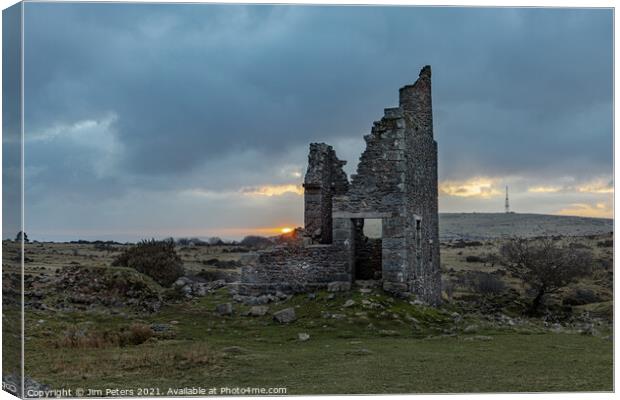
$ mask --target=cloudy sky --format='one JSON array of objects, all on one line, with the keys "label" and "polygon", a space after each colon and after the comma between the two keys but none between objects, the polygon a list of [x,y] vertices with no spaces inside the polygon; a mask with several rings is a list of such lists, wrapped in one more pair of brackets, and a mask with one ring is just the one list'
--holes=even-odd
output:
[{"label": "cloudy sky", "polygon": [[347,173],[354,173],[364,143],[362,137],[386,107],[397,106],[398,88],[415,80],[422,65],[432,64],[435,135],[439,148],[440,212],[502,212],[505,185],[509,185],[513,211],[603,217],[612,217],[613,178],[612,119],[612,10],[357,7],[124,4],[25,4],[25,82],[26,230],[33,239],[110,238],[128,241],[151,236],[220,236],[234,239],[250,233],[273,234],[281,227],[303,225],[303,193],[300,186],[306,166],[308,142],[323,141],[333,144],[340,158],[348,160]]}]

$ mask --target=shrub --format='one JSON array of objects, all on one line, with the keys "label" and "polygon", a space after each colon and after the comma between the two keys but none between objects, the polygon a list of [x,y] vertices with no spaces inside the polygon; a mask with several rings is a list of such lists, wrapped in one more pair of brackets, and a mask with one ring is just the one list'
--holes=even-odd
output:
[{"label": "shrub", "polygon": [[467,241],[460,239],[460,240],[455,242],[451,244],[451,247],[458,248],[475,247],[482,246],[485,244],[479,241]]},{"label": "shrub", "polygon": [[128,248],[115,259],[112,264],[114,266],[123,266],[132,268],[151,277],[155,281],[163,286],[170,286],[175,280],[184,275],[183,263],[181,259],[177,254],[174,248],[174,242],[171,240],[157,241],[153,239],[151,240],[145,240],[132,247]]},{"label": "shrub", "polygon": [[136,345],[142,344],[152,337],[153,337],[153,332],[149,325],[139,323],[135,323],[130,326],[128,331],[123,335],[123,342],[121,345],[125,344]]},{"label": "shrub", "polygon": [[591,273],[592,255],[590,251],[572,246],[562,246],[554,241],[547,238],[532,240],[521,238],[514,238],[503,244],[499,252],[503,262],[511,272],[530,286],[536,294],[530,306],[529,313],[534,315],[543,304],[545,295],[555,292],[582,277]]},{"label": "shrub", "polygon": [[274,245],[273,241],[267,238],[260,236],[245,236],[240,243],[241,245],[246,246],[252,248],[264,248],[269,247]]},{"label": "shrub", "polygon": [[505,283],[493,274],[485,273],[480,273],[474,283],[477,292],[484,295],[488,294],[495,295],[500,293],[504,291],[506,287]]},{"label": "shrub", "polygon": [[566,305],[570,305],[574,306],[600,302],[602,299],[593,291],[589,289],[579,288],[568,293],[563,299],[562,303]]},{"label": "shrub", "polygon": [[608,239],[610,240],[599,241],[597,244],[598,247],[613,247],[613,239]]},{"label": "shrub", "polygon": [[77,348],[82,349],[93,348],[116,347],[118,346],[123,347],[129,345],[138,345],[145,342],[155,335],[149,325],[138,323],[134,323],[129,328],[125,327],[118,331],[113,330],[95,331],[89,331],[85,329],[81,329],[76,326],[71,327],[63,333],[62,337],[54,342],[55,348]]},{"label": "shrub", "polygon": [[480,263],[484,262],[484,259],[478,256],[475,256],[471,255],[466,257],[466,262],[475,262]]},{"label": "shrub", "polygon": [[70,328],[63,333],[63,336],[54,343],[56,348],[78,348],[82,349],[89,348],[100,348],[115,345],[118,343],[117,336],[109,334],[108,332],[90,332],[83,329],[80,329],[76,326]]}]

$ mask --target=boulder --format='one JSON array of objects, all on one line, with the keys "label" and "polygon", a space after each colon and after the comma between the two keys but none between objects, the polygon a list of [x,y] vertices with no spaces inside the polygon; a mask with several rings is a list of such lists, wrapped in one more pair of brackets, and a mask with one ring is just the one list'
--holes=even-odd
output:
[{"label": "boulder", "polygon": [[249,311],[249,315],[253,317],[258,317],[266,315],[270,307],[266,306],[252,306]]},{"label": "boulder", "polygon": [[306,341],[310,339],[310,335],[307,333],[298,333],[298,340],[304,342],[302,341]]},{"label": "boulder", "polygon": [[207,286],[207,290],[209,291],[218,289],[222,287],[226,286],[226,282],[227,281],[219,279],[221,280],[216,280],[208,283]]},{"label": "boulder", "polygon": [[288,299],[289,296],[281,291],[276,291],[276,297],[280,300],[284,300]]},{"label": "boulder", "polygon": [[190,279],[187,277],[180,277],[173,283],[173,287],[178,288],[180,288],[189,284],[190,282],[191,284],[191,279]]},{"label": "boulder", "polygon": [[226,315],[229,316],[233,314],[233,308],[232,303],[225,303],[217,305],[215,310],[217,314],[224,316]]},{"label": "boulder", "polygon": [[350,299],[348,300],[344,303],[343,307],[348,308],[354,306],[356,304],[354,300]]},{"label": "boulder", "polygon": [[468,325],[468,326],[464,328],[463,332],[466,333],[474,333],[478,330],[478,326],[473,324],[472,325]]},{"label": "boulder", "polygon": [[295,311],[293,308],[288,308],[284,309],[274,313],[273,316],[274,320],[280,323],[288,323],[292,322],[296,320],[296,316]]},{"label": "boulder", "polygon": [[332,282],[328,283],[327,288],[329,292],[334,292],[347,291],[351,289],[351,284],[350,282],[338,281],[334,281],[336,282]]}]

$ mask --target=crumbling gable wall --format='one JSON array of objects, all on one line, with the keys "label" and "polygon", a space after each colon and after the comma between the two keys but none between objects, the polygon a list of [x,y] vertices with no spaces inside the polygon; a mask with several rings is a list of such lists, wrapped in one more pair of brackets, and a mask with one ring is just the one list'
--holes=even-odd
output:
[{"label": "crumbling gable wall", "polygon": [[441,285],[439,251],[438,210],[437,144],[434,139],[433,126],[431,86],[431,68],[427,66],[421,70],[418,80],[413,84],[401,88],[399,103],[405,119],[407,156],[406,161],[406,200],[407,214],[405,230],[407,239],[409,280],[410,291],[426,302],[433,304],[439,303],[441,298]]},{"label": "crumbling gable wall", "polygon": [[[424,301],[434,304],[440,302],[440,283],[437,200],[437,146],[433,136],[433,129],[430,67],[426,66],[421,71],[418,80],[413,84],[401,88],[399,94],[399,107],[385,109],[383,119],[374,123],[370,134],[364,137],[367,146],[361,157],[356,174],[351,176],[350,189],[343,195],[333,197],[333,209],[334,243],[341,245],[352,255],[351,268],[355,268],[356,253],[362,250],[354,248],[359,241],[355,235],[354,225],[358,219],[377,218],[382,219],[382,277],[384,290],[401,294],[412,293]],[[355,277],[355,270],[350,273]]]},{"label": "crumbling gable wall", "polygon": [[355,246],[356,238],[350,236],[350,225],[357,219],[382,219],[381,256],[383,288],[391,292],[403,293],[408,291],[408,278],[407,257],[405,234],[406,202],[405,189],[406,157],[405,122],[402,112],[399,108],[387,108],[381,120],[374,123],[370,134],[365,136],[366,148],[360,158],[356,174],[351,176],[351,186],[345,195],[335,197],[333,207],[334,226],[340,228],[334,231],[334,243],[342,244],[352,254],[353,262],[351,268],[355,268],[356,251]]},{"label": "crumbling gable wall", "polygon": [[308,159],[308,167],[304,181],[304,200],[305,204],[304,218],[306,234],[316,243],[327,244],[332,243],[332,197],[344,193],[348,190],[349,184],[346,174],[342,168],[347,162],[338,159],[333,148],[325,143],[311,143]]}]

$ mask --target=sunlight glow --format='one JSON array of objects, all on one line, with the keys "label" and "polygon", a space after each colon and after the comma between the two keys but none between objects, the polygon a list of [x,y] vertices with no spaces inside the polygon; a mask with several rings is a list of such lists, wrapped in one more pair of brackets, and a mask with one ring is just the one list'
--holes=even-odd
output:
[{"label": "sunlight glow", "polygon": [[281,228],[281,233],[286,234],[291,233],[293,230],[293,228],[288,227],[285,227]]},{"label": "sunlight glow", "polygon": [[609,203],[602,202],[598,202],[594,204],[582,203],[575,203],[566,208],[563,208],[555,214],[562,215],[566,215],[586,217],[603,218],[613,218],[613,211]]},{"label": "sunlight glow", "polygon": [[439,192],[447,196],[470,197],[490,198],[489,197],[501,196],[504,193],[499,189],[494,186],[499,183],[499,179],[484,177],[475,177],[468,180],[462,181],[445,181],[439,183]]},{"label": "sunlight glow", "polygon": [[303,195],[304,191],[302,185],[287,184],[282,185],[267,185],[255,187],[247,187],[242,189],[241,191],[244,195],[255,196],[279,196],[287,194]]},{"label": "sunlight glow", "polygon": [[598,181],[591,182],[577,187],[577,191],[583,193],[595,193],[599,194],[612,193],[615,191],[611,182],[607,182],[603,180],[596,180]]},{"label": "sunlight glow", "polygon": [[532,187],[528,188],[528,192],[535,193],[556,193],[562,190],[562,188],[561,187],[553,186],[535,186],[537,187]]}]

